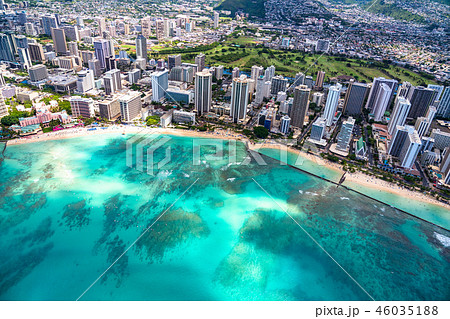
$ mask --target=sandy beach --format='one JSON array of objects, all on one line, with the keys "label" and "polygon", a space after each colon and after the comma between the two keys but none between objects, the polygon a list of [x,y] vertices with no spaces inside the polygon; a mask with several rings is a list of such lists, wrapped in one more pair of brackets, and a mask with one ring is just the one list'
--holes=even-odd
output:
[{"label": "sandy beach", "polygon": [[29,136],[8,141],[8,146],[13,145],[62,139],[101,134],[119,133],[130,134],[160,134],[180,136],[200,137],[205,138],[230,139],[243,140],[246,136],[222,130],[217,130],[214,132],[201,132],[178,129],[151,128],[126,125],[115,125],[117,126],[98,127],[94,130],[89,130],[86,128],[75,128]]},{"label": "sandy beach", "polygon": [[[151,128],[126,125],[114,125],[116,126],[100,127],[95,130],[89,130],[86,128],[76,128],[60,131],[40,134],[8,141],[8,146],[28,143],[79,137],[100,134],[109,134],[113,133],[124,134],[158,134],[206,138],[229,139],[241,140],[248,143],[249,148],[256,151],[261,148],[267,148],[280,149],[297,154],[301,157],[312,161],[321,166],[334,170],[341,174],[345,173],[342,169],[341,165],[325,160],[318,156],[269,141],[261,144],[256,144],[249,142],[245,136],[231,131],[217,130],[214,132],[202,132],[177,129]],[[365,175],[359,171],[354,173],[347,173],[344,185],[351,187],[351,182],[382,192],[389,192],[404,197],[448,208],[450,206],[431,197],[424,194],[406,189],[396,184],[387,182],[372,176]]]},{"label": "sandy beach", "polygon": [[[396,184],[388,182],[372,176],[367,175],[361,172],[351,173],[347,172],[344,184],[346,187],[353,188],[349,184],[354,183],[382,192],[386,192],[431,204],[438,205],[449,209],[450,205],[439,201],[434,198],[418,192],[412,191]],[[326,168],[334,170],[340,174],[344,174],[344,171],[340,165],[326,160],[319,156],[277,144],[269,143],[263,144],[249,144],[249,148],[253,150],[257,150],[260,148],[270,148],[279,150],[281,149],[298,155],[314,162],[318,165],[325,166]]]}]

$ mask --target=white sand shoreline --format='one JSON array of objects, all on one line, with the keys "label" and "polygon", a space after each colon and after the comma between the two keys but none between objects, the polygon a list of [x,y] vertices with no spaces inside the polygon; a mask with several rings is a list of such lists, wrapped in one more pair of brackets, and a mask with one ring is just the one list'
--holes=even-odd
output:
[{"label": "white sand shoreline", "polygon": [[101,134],[114,133],[134,134],[138,133],[147,134],[160,134],[180,136],[226,139],[236,139],[238,140],[245,139],[245,136],[231,132],[220,130],[213,133],[207,132],[200,132],[187,130],[140,127],[128,125],[122,125],[118,126],[98,127],[94,130],[89,130],[86,128],[81,127],[46,133],[10,140],[8,142],[8,146],[29,143],[63,139]]},{"label": "white sand shoreline", "polygon": [[[159,134],[190,137],[207,138],[228,139],[239,140],[245,143],[249,140],[243,135],[228,131],[218,130],[213,133],[209,132],[202,132],[177,129],[149,128],[126,125],[119,126],[97,127],[96,131],[85,128],[75,128],[54,132],[41,134],[23,138],[8,141],[8,146],[17,145],[28,143],[56,140],[79,137],[90,136],[101,134],[115,133],[124,134],[140,133],[145,134]],[[424,194],[406,189],[396,184],[387,182],[372,176],[366,175],[360,172],[354,173],[347,173],[344,185],[349,186],[347,182],[352,182],[364,187],[368,187],[374,190],[386,192],[426,203],[440,206],[448,209],[450,206],[431,197]],[[340,165],[325,160],[318,156],[295,149],[279,144],[270,143],[258,144],[248,143],[249,148],[256,151],[260,148],[282,149],[295,154],[324,166],[341,174],[345,173]]]},{"label": "white sand shoreline", "polygon": [[[351,173],[347,172],[344,185],[350,188],[353,188],[347,184],[348,182],[352,182],[364,187],[368,187],[374,190],[386,192],[426,203],[440,206],[449,209],[450,205],[437,200],[434,198],[415,191],[412,191],[396,184],[388,182],[372,176],[367,175],[361,172]],[[344,171],[340,165],[323,159],[319,156],[318,156],[292,148],[287,148],[287,151],[293,153],[324,166],[337,172],[343,175]],[[266,148],[279,149],[286,146],[281,146],[277,144],[267,144],[261,148]],[[251,150],[256,147],[250,146]],[[360,192],[359,190],[355,189],[356,191]]]}]

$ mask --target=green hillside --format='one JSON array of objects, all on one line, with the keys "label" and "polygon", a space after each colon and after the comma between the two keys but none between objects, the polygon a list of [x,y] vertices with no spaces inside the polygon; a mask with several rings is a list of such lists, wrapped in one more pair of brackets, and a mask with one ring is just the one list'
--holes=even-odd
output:
[{"label": "green hillside", "polygon": [[216,7],[216,10],[226,10],[231,11],[233,16],[236,12],[241,11],[250,15],[248,16],[254,16],[260,18],[265,18],[265,11],[264,4],[265,0],[224,0],[220,5]]},{"label": "green hillside", "polygon": [[420,23],[425,23],[425,18],[419,15],[410,12],[398,6],[394,3],[387,3],[383,0],[373,0],[372,2],[368,3],[365,7],[369,12],[381,14],[391,17],[397,20],[403,20]]}]

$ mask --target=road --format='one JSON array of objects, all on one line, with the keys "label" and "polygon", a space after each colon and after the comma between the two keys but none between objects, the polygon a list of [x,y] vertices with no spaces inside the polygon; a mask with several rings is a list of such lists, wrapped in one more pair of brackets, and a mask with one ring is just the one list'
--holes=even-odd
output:
[{"label": "road", "polygon": [[372,167],[374,163],[373,157],[371,144],[370,146],[369,142],[369,139],[367,130],[367,126],[366,123],[363,123],[364,138],[366,142],[368,158],[369,162],[369,163]]},{"label": "road", "polygon": [[423,186],[428,187],[426,188],[431,187],[431,183],[428,179],[428,178],[424,172],[422,167],[418,161],[415,162],[415,163],[418,170],[422,178],[422,182]]}]

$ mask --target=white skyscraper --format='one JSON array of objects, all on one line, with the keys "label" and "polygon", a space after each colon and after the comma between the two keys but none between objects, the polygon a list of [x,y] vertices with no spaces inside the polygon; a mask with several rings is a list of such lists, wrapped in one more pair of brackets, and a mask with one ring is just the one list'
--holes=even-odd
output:
[{"label": "white skyscraper", "polygon": [[428,84],[428,86],[427,87],[436,91],[437,93],[434,101],[439,101],[443,91],[444,91],[444,86],[436,85],[432,84]]},{"label": "white skyscraper", "polygon": [[212,99],[212,74],[207,71],[197,72],[195,76],[195,108],[199,116],[209,112],[211,107]]},{"label": "white skyscraper", "polygon": [[445,89],[443,94],[439,103],[438,112],[437,110],[437,115],[446,118],[450,118],[450,86],[447,86]]},{"label": "white skyscraper", "polygon": [[18,48],[18,53],[20,61],[21,64],[23,68],[28,69],[32,66],[32,63],[30,58],[29,49],[25,48]]},{"label": "white skyscraper", "polygon": [[254,82],[253,83],[250,87],[250,93],[253,93],[255,90],[257,83],[258,80],[261,75],[263,75],[264,71],[264,69],[262,66],[258,66],[254,65],[251,70],[251,78]]},{"label": "white skyscraper", "polygon": [[265,77],[266,81],[271,81],[275,74],[275,68],[273,65],[269,67],[265,70]]},{"label": "white skyscraper", "polygon": [[233,68],[232,73],[232,79],[237,78],[239,78],[240,74],[240,69],[238,67],[234,67],[236,68]]},{"label": "white skyscraper", "polygon": [[234,78],[232,82],[231,101],[231,116],[234,123],[245,120],[245,118],[247,113],[249,82],[246,75],[242,75],[238,78]]},{"label": "white skyscraper", "polygon": [[310,139],[315,141],[319,142],[321,141],[326,129],[326,122],[325,118],[321,117],[319,117],[313,124],[311,130]]},{"label": "white skyscraper", "polygon": [[136,57],[139,59],[145,59],[146,62],[147,60],[147,41],[145,37],[141,34],[137,36],[136,41]]},{"label": "white skyscraper", "polygon": [[405,98],[403,97],[399,97],[396,101],[396,103],[394,107],[393,112],[388,125],[388,133],[392,136],[394,133],[397,126],[397,125],[402,126],[404,125],[411,106],[410,102]]},{"label": "white skyscraper", "polygon": [[381,84],[386,84],[391,90],[391,94],[390,99],[392,98],[393,94],[393,92],[398,83],[397,80],[390,79],[386,79],[382,77],[378,77],[380,78],[374,78],[370,91],[367,101],[366,106],[373,114],[374,112],[375,105],[376,100],[379,95],[379,91],[381,87]]},{"label": "white skyscraper", "polygon": [[197,66],[197,68],[198,72],[202,72],[206,65],[206,58],[204,54],[202,53],[195,57],[195,63]]},{"label": "white skyscraper", "polygon": [[337,108],[340,95],[341,87],[343,87],[339,84],[332,86],[329,89],[326,103],[324,111],[324,116],[322,116],[326,119],[327,125],[327,126],[331,126]]},{"label": "white skyscraper", "polygon": [[420,150],[421,146],[421,141],[417,131],[414,130],[412,133],[409,133],[400,152],[399,161],[400,159],[400,166],[404,168],[411,169],[413,166],[416,158]]},{"label": "white skyscraper", "polygon": [[352,137],[353,128],[356,120],[351,117],[350,117],[345,121],[344,121],[341,127],[341,129],[337,137],[337,149],[343,151],[348,151],[350,142]]},{"label": "white skyscraper", "polygon": [[163,70],[165,71],[161,71],[152,73],[151,77],[152,81],[152,101],[159,102],[165,97],[165,93],[168,88],[168,70]]},{"label": "white skyscraper", "polygon": [[215,11],[214,11],[214,28],[218,28],[219,27],[219,23],[220,17],[219,12]]},{"label": "white skyscraper", "polygon": [[103,78],[104,82],[105,93],[108,95],[114,94],[116,92],[122,89],[120,70],[116,69],[114,69],[105,73]]},{"label": "white skyscraper", "polygon": [[291,119],[290,118],[288,115],[285,115],[281,118],[280,123],[280,132],[285,135],[289,133]]},{"label": "white skyscraper", "polygon": [[257,78],[256,85],[255,102],[258,106],[259,105],[262,103],[265,96],[264,97],[265,80],[264,76],[261,76]]},{"label": "white skyscraper", "polygon": [[388,84],[382,83],[378,91],[374,101],[373,112],[375,122],[376,121],[381,121],[385,113],[388,106],[389,106],[390,100],[392,93],[392,88],[387,85]]},{"label": "white skyscraper", "polygon": [[77,87],[77,91],[81,93],[84,93],[88,91],[93,89],[95,87],[94,80],[94,75],[92,70],[83,70],[79,72],[78,71]]},{"label": "white skyscraper", "polygon": [[95,116],[94,106],[94,102],[93,99],[87,98],[75,97],[71,97],[69,100],[73,117],[76,118],[80,117],[89,118]]},{"label": "white skyscraper", "polygon": [[142,108],[141,93],[134,91],[130,91],[125,95],[119,98],[120,108],[121,113],[122,121],[126,122],[130,122],[136,118],[140,117]]},{"label": "white skyscraper", "polygon": [[430,106],[426,115],[426,117],[419,117],[416,121],[415,128],[418,134],[421,138],[425,135],[427,135],[433,119],[436,113],[436,107]]}]

